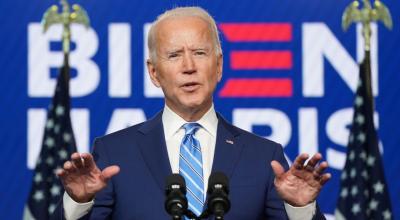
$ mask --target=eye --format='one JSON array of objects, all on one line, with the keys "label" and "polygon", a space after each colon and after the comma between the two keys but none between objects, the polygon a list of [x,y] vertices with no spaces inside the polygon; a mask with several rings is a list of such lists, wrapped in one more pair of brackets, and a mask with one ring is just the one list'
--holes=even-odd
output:
[{"label": "eye", "polygon": [[199,56],[203,56],[207,55],[206,51],[202,50],[196,50],[194,53],[194,55]]},{"label": "eye", "polygon": [[171,53],[167,55],[169,56],[168,57],[169,59],[178,57],[180,55],[177,53]]}]

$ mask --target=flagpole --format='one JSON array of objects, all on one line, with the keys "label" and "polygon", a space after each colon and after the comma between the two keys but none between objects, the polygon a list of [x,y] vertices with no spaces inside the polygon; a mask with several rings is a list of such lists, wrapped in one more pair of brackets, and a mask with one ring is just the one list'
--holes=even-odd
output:
[{"label": "flagpole", "polygon": [[89,20],[86,11],[78,5],[72,5],[72,12],[67,0],[61,0],[62,10],[60,14],[58,11],[58,6],[54,5],[47,9],[43,16],[42,22],[43,26],[43,32],[46,32],[53,24],[61,24],[63,27],[62,35],[63,55],[63,63],[58,76],[54,95],[47,114],[46,124],[42,142],[42,146],[33,175],[31,190],[24,211],[23,220],[45,220],[50,219],[58,204],[64,192],[60,179],[55,174],[69,158],[71,154],[77,151],[75,138],[74,138],[70,114],[69,77],[70,79],[69,68],[69,59],[71,35],[71,23],[83,24],[87,29],[89,26]]},{"label": "flagpole", "polygon": [[362,25],[362,32],[364,40],[364,58],[360,65],[359,78],[353,110],[354,112],[347,149],[346,162],[341,174],[340,181],[340,191],[335,214],[336,220],[358,219],[363,220],[369,219],[384,220],[389,220],[393,219],[389,193],[385,178],[381,153],[379,149],[379,139],[374,124],[374,100],[371,83],[371,73],[370,58],[371,30],[370,23],[374,21],[382,21],[387,28],[392,29],[392,20],[388,9],[380,0],[375,0],[372,7],[370,0],[362,0],[363,7],[359,8],[360,2],[356,0],[346,7],[342,17],[342,28],[346,31],[352,23],[360,22]]}]

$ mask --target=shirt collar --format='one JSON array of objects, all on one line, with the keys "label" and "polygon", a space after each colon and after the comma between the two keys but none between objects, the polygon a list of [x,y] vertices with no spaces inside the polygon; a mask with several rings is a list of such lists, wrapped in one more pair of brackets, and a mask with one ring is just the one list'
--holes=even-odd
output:
[{"label": "shirt collar", "polygon": [[[164,129],[165,138],[168,139],[178,132],[181,127],[186,123],[189,123],[186,121],[177,114],[170,109],[166,104],[164,107],[162,118]],[[211,135],[215,137],[217,131],[218,119],[214,108],[214,104],[210,108],[196,123],[198,123]]]}]

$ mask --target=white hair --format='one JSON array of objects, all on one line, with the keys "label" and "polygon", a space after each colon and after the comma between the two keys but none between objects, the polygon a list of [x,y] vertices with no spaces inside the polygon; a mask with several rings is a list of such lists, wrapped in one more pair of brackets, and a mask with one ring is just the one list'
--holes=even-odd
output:
[{"label": "white hair", "polygon": [[165,11],[163,14],[159,15],[152,25],[149,31],[148,36],[148,45],[150,60],[155,63],[157,55],[156,45],[157,41],[156,38],[157,26],[160,22],[169,18],[184,17],[194,17],[199,18],[205,21],[209,26],[214,45],[214,50],[215,48],[216,56],[222,54],[222,50],[216,23],[209,13],[200,7],[178,7],[173,9]]}]

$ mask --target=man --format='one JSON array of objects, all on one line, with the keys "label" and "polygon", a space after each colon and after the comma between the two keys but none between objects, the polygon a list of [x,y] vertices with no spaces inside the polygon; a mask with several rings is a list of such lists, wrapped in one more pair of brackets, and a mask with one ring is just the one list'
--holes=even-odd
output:
[{"label": "man", "polygon": [[152,83],[163,90],[165,97],[165,105],[164,110],[148,121],[97,139],[94,146],[93,155],[86,153],[80,154],[74,153],[71,158],[57,174],[61,178],[66,191],[62,202],[55,212],[54,217],[72,219],[84,218],[93,219],[166,219],[170,218],[164,209],[164,178],[173,173],[179,173],[187,180],[189,207],[198,216],[203,209],[206,197],[207,183],[210,173],[214,171],[223,171],[230,179],[230,196],[232,207],[225,219],[319,219],[324,217],[316,207],[315,200],[319,192],[331,175],[322,173],[328,166],[326,162],[319,163],[322,155],[316,154],[304,165],[308,157],[305,153],[297,157],[292,167],[286,173],[287,165],[280,145],[237,128],[225,121],[214,109],[212,95],[222,76],[222,52],[215,22],[207,12],[198,7],[187,7],[170,10],[159,16],[150,29],[148,43],[150,54],[147,64]]}]

